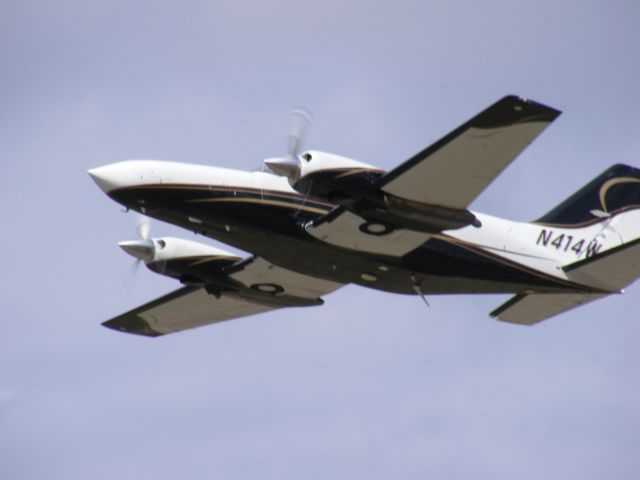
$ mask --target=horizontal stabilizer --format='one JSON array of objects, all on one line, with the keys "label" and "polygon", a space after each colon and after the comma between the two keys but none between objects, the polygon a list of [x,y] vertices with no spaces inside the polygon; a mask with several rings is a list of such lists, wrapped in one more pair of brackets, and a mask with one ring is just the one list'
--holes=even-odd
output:
[{"label": "horizontal stabilizer", "polygon": [[605,251],[599,254],[568,265],[563,268],[569,278],[574,281],[607,290],[614,291],[620,290],[632,283],[640,276],[640,238],[633,241]]},{"label": "horizontal stabilizer", "polygon": [[587,303],[607,296],[609,294],[593,293],[563,293],[557,294],[553,293],[545,294],[526,294],[516,295],[507,302],[492,312],[490,315],[506,322],[524,325],[532,325]]}]

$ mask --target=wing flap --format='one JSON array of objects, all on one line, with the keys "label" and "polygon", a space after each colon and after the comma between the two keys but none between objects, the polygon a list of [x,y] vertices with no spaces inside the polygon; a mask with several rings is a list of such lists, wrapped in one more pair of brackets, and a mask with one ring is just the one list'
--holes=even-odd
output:
[{"label": "wing flap", "polygon": [[381,178],[378,185],[385,192],[411,201],[458,210],[464,210],[561,112],[552,108],[514,96],[506,96],[454,131]]},{"label": "wing flap", "polygon": [[505,322],[526,325],[532,325],[582,305],[603,298],[609,294],[591,293],[563,293],[559,294],[551,293],[549,294],[525,294],[517,295],[489,314]]}]

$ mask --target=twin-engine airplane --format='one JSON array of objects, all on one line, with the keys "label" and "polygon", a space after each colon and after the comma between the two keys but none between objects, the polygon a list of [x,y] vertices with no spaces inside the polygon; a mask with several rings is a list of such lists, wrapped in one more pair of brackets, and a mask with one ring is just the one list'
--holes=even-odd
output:
[{"label": "twin-engine airplane", "polygon": [[88,172],[102,190],[125,207],[218,240],[253,254],[246,259],[212,246],[176,238],[144,238],[119,243],[125,251],[143,261],[150,270],[179,280],[184,287],[104,323],[108,328],[148,336],[156,336],[280,308],[322,305],[322,296],[350,283],[389,292],[418,295],[465,293],[515,293],[511,299],[490,314],[506,322],[529,325],[614,293],[618,293],[640,276],[640,169],[618,164],[611,167],[535,222],[514,222],[467,210],[472,202],[561,112],[519,97],[508,95],[389,173],[362,162],[321,151],[300,151],[303,133],[310,120],[304,111],[296,111],[288,156],[264,161],[270,171],[247,172],[216,167],[157,161],[126,161],[93,169]]}]

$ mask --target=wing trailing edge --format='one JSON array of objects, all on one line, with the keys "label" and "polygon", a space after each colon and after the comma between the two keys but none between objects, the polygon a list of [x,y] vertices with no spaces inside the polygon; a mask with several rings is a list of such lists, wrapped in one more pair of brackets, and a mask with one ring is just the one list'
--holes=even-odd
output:
[{"label": "wing trailing edge", "polygon": [[490,313],[491,316],[505,322],[523,325],[533,325],[547,319],[590,302],[603,298],[609,294],[593,293],[542,293],[538,294],[523,294],[515,296],[495,310]]}]

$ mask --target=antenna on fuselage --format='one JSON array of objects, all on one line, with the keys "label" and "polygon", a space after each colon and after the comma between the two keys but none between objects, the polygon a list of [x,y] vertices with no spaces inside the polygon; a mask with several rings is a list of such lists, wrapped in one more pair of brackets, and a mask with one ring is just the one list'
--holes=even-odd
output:
[{"label": "antenna on fuselage", "polygon": [[430,307],[430,305],[425,296],[415,275],[411,275],[410,278],[412,283],[412,287],[414,290],[421,298],[428,307]]}]

